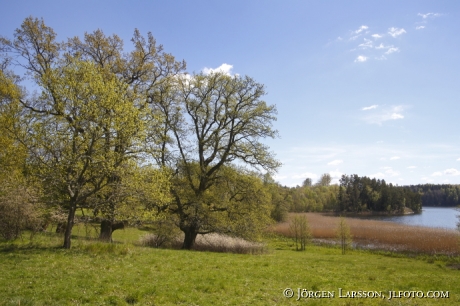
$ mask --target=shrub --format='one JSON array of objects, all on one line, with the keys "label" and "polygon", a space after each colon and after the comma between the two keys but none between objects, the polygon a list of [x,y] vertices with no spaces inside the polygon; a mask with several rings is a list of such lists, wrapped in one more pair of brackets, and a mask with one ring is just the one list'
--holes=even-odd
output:
[{"label": "shrub", "polygon": [[290,232],[295,242],[296,246],[296,250],[300,250],[301,251],[305,250],[306,246],[306,245],[311,239],[311,233],[309,228],[308,221],[305,215],[297,215],[291,220],[290,227]]},{"label": "shrub", "polygon": [[169,218],[154,221],[149,229],[153,232],[142,237],[141,238],[141,243],[143,246],[156,247],[154,248],[167,247],[172,247],[175,243],[180,234],[180,232],[175,224],[173,219]]},{"label": "shrub", "polygon": [[13,240],[21,236],[22,232],[27,229],[32,231],[33,233],[40,230],[42,226],[42,220],[41,211],[37,199],[36,192],[31,188],[26,187],[13,179],[8,180],[4,180],[0,186],[0,235],[7,240]]},{"label": "shrub", "polygon": [[336,232],[339,245],[341,246],[342,254],[343,255],[345,254],[347,249],[351,248],[352,237],[350,232],[350,228],[347,223],[344,217],[340,217],[338,225]]}]

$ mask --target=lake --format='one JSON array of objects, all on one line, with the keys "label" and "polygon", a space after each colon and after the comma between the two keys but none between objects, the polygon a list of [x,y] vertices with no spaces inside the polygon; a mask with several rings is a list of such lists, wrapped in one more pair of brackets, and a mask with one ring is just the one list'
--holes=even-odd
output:
[{"label": "lake", "polygon": [[455,229],[457,228],[457,224],[459,220],[457,217],[460,213],[460,209],[453,207],[448,208],[432,207],[423,207],[421,214],[415,214],[399,216],[375,216],[363,217],[366,219],[372,219],[376,220],[389,221],[409,225],[429,227],[433,227]]}]

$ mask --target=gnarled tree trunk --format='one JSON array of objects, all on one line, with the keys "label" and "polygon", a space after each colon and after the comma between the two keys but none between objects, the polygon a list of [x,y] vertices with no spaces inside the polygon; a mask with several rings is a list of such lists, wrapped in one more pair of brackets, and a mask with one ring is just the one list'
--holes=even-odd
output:
[{"label": "gnarled tree trunk", "polygon": [[185,227],[180,229],[185,233],[184,238],[182,249],[190,250],[193,246],[195,243],[196,238],[198,233],[198,231],[196,227],[188,226],[190,227]]},{"label": "gnarled tree trunk", "polygon": [[110,220],[105,219],[101,221],[101,227],[99,239],[104,241],[111,242],[112,242],[112,232],[118,229],[124,229],[125,224],[121,221],[117,222],[114,222]]}]

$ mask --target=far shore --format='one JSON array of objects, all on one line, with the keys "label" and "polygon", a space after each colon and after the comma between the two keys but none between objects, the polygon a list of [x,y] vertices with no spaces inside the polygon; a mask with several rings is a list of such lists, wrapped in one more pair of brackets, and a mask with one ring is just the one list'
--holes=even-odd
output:
[{"label": "far shore", "polygon": [[322,212],[323,215],[328,216],[342,216],[340,215],[353,217],[354,216],[391,216],[406,215],[415,214],[415,212],[411,209],[406,207],[403,212],[397,211],[386,212],[378,211],[372,211],[368,210],[359,212],[339,212],[341,213],[331,211],[327,212]]}]

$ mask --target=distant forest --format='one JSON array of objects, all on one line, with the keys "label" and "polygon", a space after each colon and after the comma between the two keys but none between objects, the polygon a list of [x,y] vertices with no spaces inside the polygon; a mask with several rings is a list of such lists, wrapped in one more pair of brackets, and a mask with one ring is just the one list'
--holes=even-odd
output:
[{"label": "distant forest", "polygon": [[422,205],[424,206],[447,207],[460,206],[460,185],[454,185],[444,184],[440,185],[432,184],[421,184],[417,185],[404,186],[414,192],[421,194]]},{"label": "distant forest", "polygon": [[460,205],[460,185],[443,185],[425,184],[405,186],[394,185],[379,179],[373,179],[356,175],[343,175],[338,184],[331,184],[331,178],[329,174],[323,174],[317,182],[313,183],[310,178],[305,179],[302,185],[290,188],[278,186],[278,199],[287,211],[294,212],[324,211],[347,212],[372,212],[395,213],[403,213],[406,207],[418,213],[423,206],[451,207]]}]

